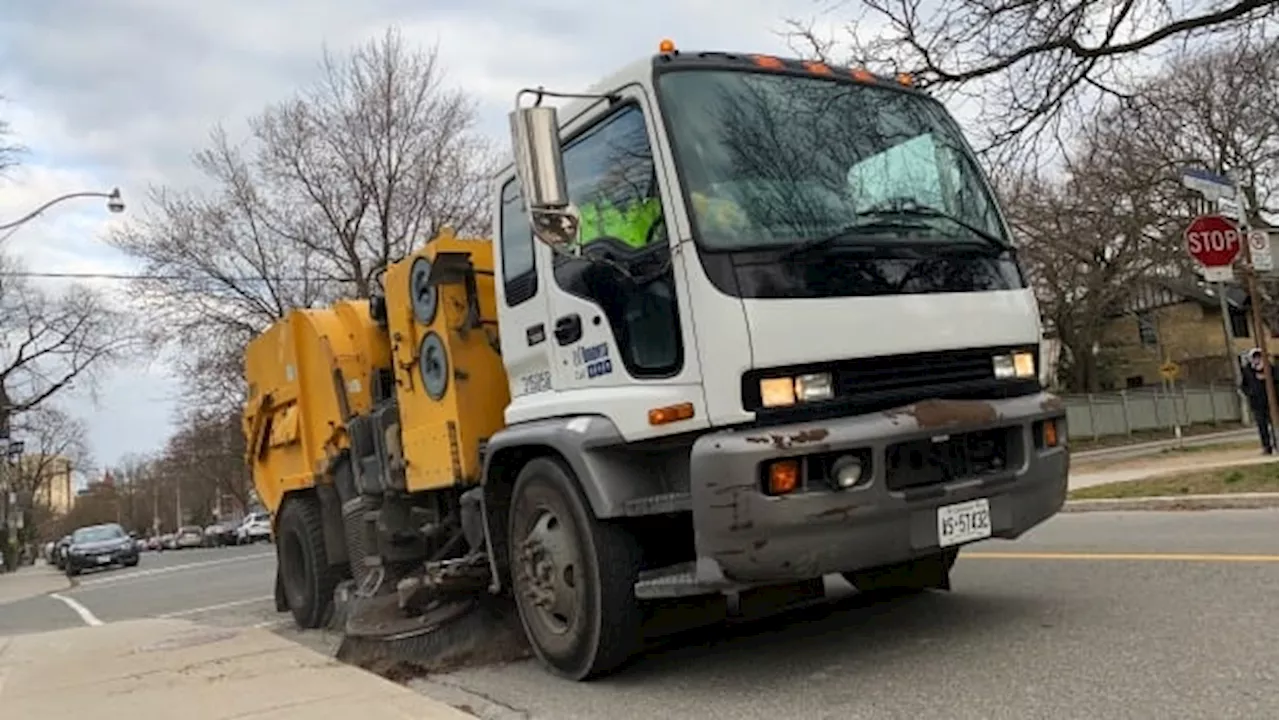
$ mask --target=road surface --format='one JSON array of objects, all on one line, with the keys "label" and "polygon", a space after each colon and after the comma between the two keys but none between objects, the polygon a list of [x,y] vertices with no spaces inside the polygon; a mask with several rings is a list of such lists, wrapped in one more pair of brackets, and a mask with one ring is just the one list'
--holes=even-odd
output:
[{"label": "road surface", "polygon": [[[617,677],[585,685],[556,681],[531,662],[473,669],[412,681],[410,686],[488,720],[608,718],[614,720],[665,718],[898,718],[943,717],[953,720],[1016,718],[1273,718],[1277,702],[1277,511],[1272,509],[1198,512],[1063,513],[1017,543],[993,542],[968,548],[955,568],[953,593],[931,593],[877,605],[865,602],[836,579],[828,587],[837,599],[825,606],[732,628],[690,634],[641,658]],[[72,591],[0,606],[0,633],[36,631],[88,622],[67,599],[101,623],[142,616],[168,615],[221,625],[276,625],[282,634],[314,647],[332,648],[333,636],[284,628],[270,601],[274,563],[269,546],[147,554],[138,569],[86,575]]]},{"label": "road surface", "polygon": [[87,622],[80,612],[90,613],[88,622],[108,622],[141,617],[182,617],[210,623],[255,624],[278,617],[272,612],[249,623],[253,610],[270,610],[275,564],[273,545],[259,544],[250,546],[143,553],[140,564],[134,568],[91,571],[76,578],[76,586],[51,596],[36,597],[0,606],[0,635],[44,631],[76,626]]}]

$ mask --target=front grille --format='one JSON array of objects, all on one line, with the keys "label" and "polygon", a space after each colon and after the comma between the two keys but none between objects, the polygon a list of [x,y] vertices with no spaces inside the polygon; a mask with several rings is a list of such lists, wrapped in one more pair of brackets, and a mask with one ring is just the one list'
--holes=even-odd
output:
[{"label": "front grille", "polygon": [[885,483],[889,490],[898,491],[1006,473],[1017,459],[1017,427],[1005,427],[932,438],[926,438],[894,444],[885,449]]},{"label": "front grille", "polygon": [[995,379],[991,360],[1001,349],[981,348],[977,349],[855,359],[838,363],[835,368],[836,391],[839,396],[850,397],[892,394],[911,388],[923,386],[946,386],[979,382]]},{"label": "front grille", "polygon": [[[928,399],[996,399],[1023,395],[1040,391],[1039,379],[996,379],[992,366],[992,356],[1027,349],[1038,354],[1034,348],[1002,346],[875,357],[750,371],[742,376],[743,409],[757,412],[757,423],[765,425],[787,422],[811,421],[881,411]],[[799,404],[780,408],[762,408],[759,385],[761,378],[795,375],[815,372],[829,372],[833,374],[834,398],[828,401]]]}]

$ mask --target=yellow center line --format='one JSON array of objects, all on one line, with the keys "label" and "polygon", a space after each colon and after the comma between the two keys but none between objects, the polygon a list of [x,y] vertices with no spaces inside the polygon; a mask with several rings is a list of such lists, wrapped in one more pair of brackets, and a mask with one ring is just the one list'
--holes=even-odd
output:
[{"label": "yellow center line", "polygon": [[964,558],[987,559],[1038,560],[1068,560],[1101,561],[1107,560],[1134,561],[1203,562],[1212,563],[1280,563],[1280,555],[1247,554],[1168,553],[1046,552],[964,552],[960,556]]}]

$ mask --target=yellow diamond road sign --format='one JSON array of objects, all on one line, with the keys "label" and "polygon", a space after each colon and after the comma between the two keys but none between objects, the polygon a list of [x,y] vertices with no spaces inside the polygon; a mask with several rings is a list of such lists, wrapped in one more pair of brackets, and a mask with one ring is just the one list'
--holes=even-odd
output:
[{"label": "yellow diamond road sign", "polygon": [[1162,376],[1166,379],[1171,380],[1177,377],[1180,369],[1177,363],[1171,362],[1166,362],[1160,366],[1159,370]]}]

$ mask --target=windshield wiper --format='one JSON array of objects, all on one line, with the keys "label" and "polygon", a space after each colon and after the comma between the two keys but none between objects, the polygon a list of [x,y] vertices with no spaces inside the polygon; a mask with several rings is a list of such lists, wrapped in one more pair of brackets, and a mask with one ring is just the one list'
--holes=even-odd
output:
[{"label": "windshield wiper", "polygon": [[785,251],[779,259],[785,260],[815,249],[822,248],[844,240],[862,235],[878,233],[885,230],[916,229],[926,228],[923,224],[879,219],[856,221],[833,233],[805,241]]},{"label": "windshield wiper", "polygon": [[898,216],[942,219],[950,222],[968,231],[994,247],[1004,250],[1010,250],[1012,245],[988,231],[953,215],[934,208],[926,207],[909,207],[900,209],[872,211],[864,214],[871,216]]}]

